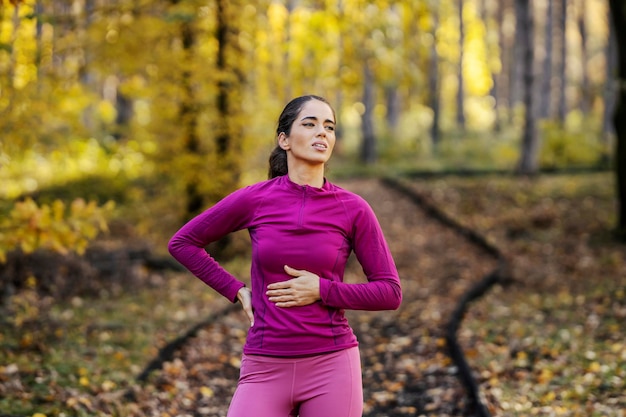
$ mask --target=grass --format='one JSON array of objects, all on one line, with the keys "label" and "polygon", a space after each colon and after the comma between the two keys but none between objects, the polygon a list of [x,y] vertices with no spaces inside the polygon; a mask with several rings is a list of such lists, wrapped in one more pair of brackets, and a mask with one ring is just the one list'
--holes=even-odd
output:
[{"label": "grass", "polygon": [[[97,411],[92,399],[96,396],[104,401],[110,401],[118,410],[118,415],[126,415],[120,397],[136,383],[135,378],[164,344],[182,334],[194,324],[205,319],[215,310],[224,306],[224,301],[215,297],[213,292],[206,291],[203,283],[186,275],[153,275],[145,287],[140,290],[103,295],[97,298],[74,297],[69,300],[57,301],[38,295],[34,288],[14,295],[9,304],[12,314],[4,314],[0,339],[0,386],[4,392],[0,399],[0,410],[16,415],[32,415],[39,413],[48,416],[108,415]],[[247,265],[234,260],[227,267],[245,276]]]}]

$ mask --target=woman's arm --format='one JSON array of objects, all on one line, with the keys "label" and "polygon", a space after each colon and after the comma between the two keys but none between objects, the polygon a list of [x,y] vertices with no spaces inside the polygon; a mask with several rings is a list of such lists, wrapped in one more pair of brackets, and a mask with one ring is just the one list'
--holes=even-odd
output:
[{"label": "woman's arm", "polygon": [[354,252],[367,278],[368,283],[346,283],[327,280],[320,280],[320,295],[323,302],[331,307],[360,310],[394,310],[400,306],[402,299],[401,286],[397,269],[379,223],[371,207],[363,200],[359,198],[356,202],[360,205],[351,211],[354,213],[352,239]]},{"label": "woman's arm", "polygon": [[245,284],[223,269],[216,260],[206,252],[205,247],[210,243],[218,240],[230,233],[246,227],[252,215],[252,210],[246,189],[242,189],[235,192],[222,200],[209,209],[192,219],[173,235],[168,244],[168,249],[172,256],[196,276],[216,291],[231,301],[236,302],[238,292]]},{"label": "woman's arm", "polygon": [[310,271],[298,270],[285,266],[285,272],[295,278],[286,281],[274,283],[268,286],[267,297],[279,307],[290,307],[307,305],[320,300],[325,304],[334,308],[361,310],[393,310],[398,308],[402,299],[401,287],[397,270],[379,224],[372,210],[366,202],[362,201],[354,220],[353,247],[356,255],[367,277],[368,283],[346,283],[323,279]]}]

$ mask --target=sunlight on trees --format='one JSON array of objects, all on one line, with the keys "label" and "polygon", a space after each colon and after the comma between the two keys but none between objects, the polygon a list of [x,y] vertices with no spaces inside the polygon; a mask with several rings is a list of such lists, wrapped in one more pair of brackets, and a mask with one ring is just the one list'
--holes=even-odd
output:
[{"label": "sunlight on trees", "polygon": [[[462,8],[463,33],[461,65],[459,1],[260,1],[249,3],[150,0],[145,2],[85,0],[62,4],[48,0],[29,0],[0,3],[0,70],[7,75],[0,80],[1,178],[8,182],[1,192],[8,199],[83,175],[92,175],[96,165],[100,175],[115,176],[121,171],[134,176],[159,177],[163,195],[205,196],[203,207],[235,187],[264,178],[266,159],[273,145],[274,120],[285,102],[295,95],[314,93],[326,96],[337,108],[342,145],[337,148],[338,159],[357,161],[367,153],[372,160],[412,168],[445,169],[451,166],[514,169],[510,155],[520,155],[524,110],[520,106],[521,73],[516,55],[515,9],[496,0],[465,0]],[[533,95],[548,95],[551,112],[545,122],[556,121],[556,107],[564,107],[566,116],[582,112],[587,152],[579,152],[578,129],[555,123],[541,123],[539,167],[596,164],[612,145],[600,122],[609,109],[605,90],[608,42],[607,7],[601,0],[587,0],[584,11],[578,3],[568,8],[567,23],[565,80]],[[544,56],[541,25],[547,24],[545,16],[536,16],[535,68]],[[88,143],[102,149],[90,155],[73,152],[72,143]],[[553,71],[545,76],[560,79],[556,69],[561,46],[555,43]],[[551,156],[557,135],[568,157]],[[128,151],[140,157],[131,169],[120,155]],[[432,123],[442,135],[441,147],[433,143]],[[464,128],[457,127],[457,107],[463,105]],[[547,0],[536,0],[538,13],[545,11]],[[64,164],[54,162],[59,153],[67,156]],[[584,19],[584,33],[579,31],[581,15]],[[585,99],[592,105],[585,111]]]}]

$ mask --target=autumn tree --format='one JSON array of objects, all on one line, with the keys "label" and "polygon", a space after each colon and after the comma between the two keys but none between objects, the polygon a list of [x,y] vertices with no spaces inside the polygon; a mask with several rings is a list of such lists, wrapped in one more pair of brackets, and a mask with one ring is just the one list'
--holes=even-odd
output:
[{"label": "autumn tree", "polygon": [[[345,145],[336,149],[371,163],[400,155],[405,159],[431,148],[430,136],[442,151],[436,157],[447,157],[446,151],[467,152],[447,145],[461,115],[470,136],[492,125],[500,128],[497,137],[510,138],[521,126],[521,109],[529,116],[535,112],[522,98],[523,64],[530,62],[519,54],[528,33],[526,20],[515,23],[515,2],[441,0],[424,2],[389,0],[300,0],[240,2],[188,0],[88,0],[75,2],[33,1],[1,2],[0,62],[4,77],[0,77],[0,127],[5,134],[1,147],[4,155],[36,150],[42,153],[89,138],[108,150],[128,144],[145,158],[146,176],[160,185],[160,195],[170,199],[179,217],[187,218],[241,184],[264,178],[266,158],[273,145],[274,119],[291,96],[310,93],[325,95],[335,104]],[[546,69],[553,60],[553,84],[546,73],[541,114],[545,116],[550,90],[556,94],[553,104],[561,104],[558,118],[564,122],[567,109],[575,106],[571,97],[583,88],[578,72],[565,73],[565,27],[581,20],[580,8],[567,12],[568,0],[552,0],[555,27],[537,31],[546,51]],[[589,68],[604,70],[589,72],[590,117],[599,120],[599,88],[605,69],[597,51],[604,45],[597,17],[589,12],[584,21]],[[497,145],[507,147],[505,164],[513,165],[518,143],[504,140]],[[580,62],[581,48],[571,48],[572,62]],[[585,0],[587,11],[595,10],[601,0]],[[536,143],[528,148],[532,156],[541,151]],[[550,7],[541,22],[550,23]],[[578,7],[582,0],[568,3]]]},{"label": "autumn tree", "polygon": [[550,115],[552,92],[552,79],[553,43],[553,0],[548,0],[546,4],[544,42],[544,55],[542,65],[542,70],[539,107],[538,105],[539,118],[547,119]]},{"label": "autumn tree", "polygon": [[534,85],[535,81],[534,68],[533,30],[534,26],[531,5],[531,1],[527,0],[516,0],[516,4],[517,22],[516,29],[523,33],[520,37],[522,43],[520,47],[523,52],[524,107],[525,111],[521,156],[518,165],[518,171],[523,174],[532,174],[536,172],[538,168],[539,139],[537,130],[536,109],[536,99],[534,96]]},{"label": "autumn tree", "polygon": [[609,9],[607,16],[609,25],[609,33],[605,51],[606,62],[605,73],[605,83],[603,91],[603,105],[602,126],[603,140],[608,145],[610,135],[614,134],[614,127],[611,120],[613,115],[614,109],[616,88],[615,75],[617,64],[615,31]]},{"label": "autumn tree", "polygon": [[457,8],[458,6],[459,44],[458,71],[457,79],[458,83],[456,98],[456,121],[457,127],[464,131],[465,128],[466,121],[465,114],[465,80],[463,71],[464,59],[465,37],[464,10],[464,0],[458,0]]},{"label": "autumn tree", "polygon": [[609,0],[618,51],[618,71],[617,78],[620,86],[618,100],[614,115],[614,121],[617,138],[615,154],[615,165],[618,203],[617,232],[622,239],[626,239],[626,90],[624,86],[626,82],[626,3],[620,0]]},{"label": "autumn tree", "polygon": [[590,85],[590,79],[588,69],[589,52],[588,43],[587,5],[586,0],[579,0],[577,7],[577,24],[580,36],[581,83],[580,88],[580,96],[579,105],[581,110],[585,115],[589,113],[591,108]]},{"label": "autumn tree", "polygon": [[441,116],[440,95],[440,69],[439,56],[437,48],[437,31],[439,15],[439,3],[437,2],[431,5],[432,10],[431,13],[432,25],[431,29],[432,35],[432,43],[430,47],[430,51],[428,75],[428,102],[433,114],[433,118],[431,126],[431,139],[433,148],[436,152],[441,139],[441,131],[440,120]]},{"label": "autumn tree", "polygon": [[556,75],[556,79],[559,83],[557,90],[558,94],[557,103],[557,118],[562,127],[564,124],[568,108],[565,94],[568,83],[566,70],[567,66],[567,55],[568,51],[566,34],[567,26],[568,0],[560,0],[560,8],[556,14],[558,17],[556,29],[557,27],[558,48],[559,54]]}]

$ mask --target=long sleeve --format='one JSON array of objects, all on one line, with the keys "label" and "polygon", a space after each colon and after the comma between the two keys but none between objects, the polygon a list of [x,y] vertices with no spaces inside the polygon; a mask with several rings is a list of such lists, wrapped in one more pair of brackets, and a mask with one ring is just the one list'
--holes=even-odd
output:
[{"label": "long sleeve", "polygon": [[361,200],[358,209],[350,208],[352,213],[356,213],[353,220],[353,249],[357,258],[360,263],[367,278],[368,283],[346,283],[324,279],[320,279],[320,294],[323,303],[334,308],[361,310],[393,310],[398,308],[402,300],[401,285],[396,267],[380,226],[373,211],[365,201]]},{"label": "long sleeve", "polygon": [[[245,229],[249,231],[251,246],[251,267],[250,274],[254,320],[255,325],[249,329],[244,350],[246,354],[281,356],[296,356],[322,353],[357,346],[358,342],[345,316],[345,309],[383,310],[398,308],[402,298],[398,273],[375,215],[364,199],[326,181],[322,189],[295,184],[286,175],[245,187],[233,193],[183,226],[170,240],[168,247],[171,255],[204,282],[232,302],[244,283],[226,271],[204,250],[207,245],[234,231]],[[312,272],[320,276],[320,302],[292,308],[280,308],[270,301],[265,292],[269,284],[292,279],[284,270],[285,265]],[[367,282],[362,284],[343,284],[346,263],[354,251],[367,277]]]},{"label": "long sleeve", "polygon": [[168,249],[171,255],[197,277],[226,298],[233,302],[236,300],[237,293],[245,284],[222,268],[219,263],[206,252],[205,248],[209,243],[217,241],[229,233],[246,228],[253,214],[252,202],[247,189],[243,188],[228,196],[209,209],[192,219],[173,235],[168,244]]}]

